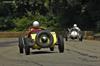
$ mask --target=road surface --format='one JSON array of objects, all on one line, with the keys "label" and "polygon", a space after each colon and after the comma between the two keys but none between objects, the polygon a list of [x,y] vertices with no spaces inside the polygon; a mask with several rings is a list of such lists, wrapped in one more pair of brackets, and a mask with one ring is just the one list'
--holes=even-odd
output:
[{"label": "road surface", "polygon": [[67,43],[65,40],[65,51],[64,53],[60,53],[58,52],[58,48],[56,45],[55,49],[56,50],[52,52],[48,49],[35,50],[31,50],[31,54],[30,55],[20,54],[18,50],[18,39],[16,38],[8,38],[10,39],[5,38],[4,39],[0,39],[0,66],[100,66],[100,41],[95,41],[85,40],[82,42],[80,42],[76,40],[72,41],[72,40],[67,41]]}]

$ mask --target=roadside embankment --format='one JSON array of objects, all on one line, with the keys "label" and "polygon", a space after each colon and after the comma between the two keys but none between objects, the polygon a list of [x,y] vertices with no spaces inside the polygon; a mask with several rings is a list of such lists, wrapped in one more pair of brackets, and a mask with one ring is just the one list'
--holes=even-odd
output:
[{"label": "roadside embankment", "polygon": [[0,38],[12,38],[19,37],[20,36],[22,32],[0,32]]},{"label": "roadside embankment", "polygon": [[[25,34],[25,32],[0,32],[0,38],[15,38]],[[91,40],[100,40],[100,35],[96,35],[92,32],[94,31],[84,31],[84,39]]]}]

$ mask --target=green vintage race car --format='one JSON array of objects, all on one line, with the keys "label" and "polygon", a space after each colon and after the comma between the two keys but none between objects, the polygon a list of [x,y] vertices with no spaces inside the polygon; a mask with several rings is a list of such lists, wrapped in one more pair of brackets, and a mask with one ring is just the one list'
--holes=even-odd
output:
[{"label": "green vintage race car", "polygon": [[42,48],[50,48],[51,51],[55,51],[54,50],[55,45],[58,45],[58,49],[60,53],[63,53],[64,51],[64,40],[61,35],[56,34],[56,32],[51,32],[47,30],[44,30],[40,31],[36,33],[32,33],[30,38],[24,36],[22,37],[23,36],[19,37],[19,45],[18,43],[19,51],[20,53],[24,53],[25,50],[25,54],[28,55],[30,54],[30,48],[35,49],[39,49],[40,50]]}]

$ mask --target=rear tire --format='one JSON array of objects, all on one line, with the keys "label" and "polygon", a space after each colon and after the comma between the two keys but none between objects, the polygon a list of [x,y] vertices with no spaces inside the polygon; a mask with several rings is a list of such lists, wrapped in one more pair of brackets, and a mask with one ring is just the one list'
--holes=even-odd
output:
[{"label": "rear tire", "polygon": [[62,36],[58,36],[58,48],[60,53],[63,53],[64,51],[64,38],[63,40]]}]

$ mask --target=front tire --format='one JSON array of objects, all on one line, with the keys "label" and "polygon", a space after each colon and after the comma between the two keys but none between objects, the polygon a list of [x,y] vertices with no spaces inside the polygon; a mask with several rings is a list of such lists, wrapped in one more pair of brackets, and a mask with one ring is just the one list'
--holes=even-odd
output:
[{"label": "front tire", "polygon": [[30,55],[30,47],[28,46],[29,42],[29,38],[25,38],[24,40],[25,44],[25,53],[26,55]]},{"label": "front tire", "polygon": [[23,37],[19,37],[19,43],[18,48],[19,46],[19,51],[21,54],[24,53],[24,48],[23,50],[24,45],[23,47],[24,43],[24,41]]},{"label": "front tire", "polygon": [[79,41],[81,41],[82,43],[84,34],[81,30],[80,32],[80,36],[81,35],[79,39]]},{"label": "front tire", "polygon": [[66,31],[65,36],[65,40],[68,41],[68,31]]},{"label": "front tire", "polygon": [[80,36],[79,41],[83,41],[83,37],[81,37]]},{"label": "front tire", "polygon": [[54,51],[54,47],[52,47],[51,46],[50,51]]},{"label": "front tire", "polygon": [[24,52],[22,47],[19,47],[19,51],[21,54],[24,53]]},{"label": "front tire", "polygon": [[68,37],[66,37],[65,40],[68,41]]},{"label": "front tire", "polygon": [[60,53],[63,53],[64,51],[64,38],[63,40],[62,36],[58,36],[58,48]]},{"label": "front tire", "polygon": [[26,55],[30,55],[30,48],[27,46],[25,46],[25,53]]}]

